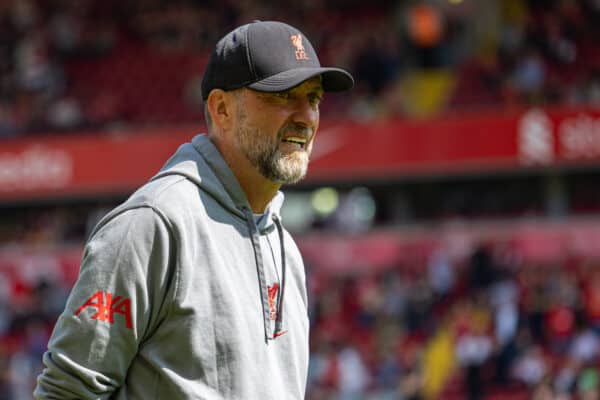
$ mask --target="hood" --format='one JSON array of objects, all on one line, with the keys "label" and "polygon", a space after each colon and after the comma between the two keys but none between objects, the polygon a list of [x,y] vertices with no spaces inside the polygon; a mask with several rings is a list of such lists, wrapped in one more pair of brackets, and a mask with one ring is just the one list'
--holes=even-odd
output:
[{"label": "hood", "polygon": [[[185,177],[210,195],[231,213],[246,220],[245,209],[251,209],[245,194],[233,173],[214,144],[206,135],[202,134],[194,137],[191,142],[181,145],[175,153],[152,179],[153,180],[169,175],[180,175]],[[254,221],[262,234],[274,228],[274,218],[279,217],[281,208],[284,200],[283,192],[278,192],[266,209],[264,215]]]}]

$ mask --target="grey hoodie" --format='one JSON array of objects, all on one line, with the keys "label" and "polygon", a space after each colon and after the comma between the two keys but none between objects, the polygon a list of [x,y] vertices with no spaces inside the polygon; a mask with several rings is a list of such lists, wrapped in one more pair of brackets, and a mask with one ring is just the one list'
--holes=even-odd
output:
[{"label": "grey hoodie", "polygon": [[206,136],[200,135],[181,147],[154,178],[99,222],[85,248],[79,277],[58,320],[43,358],[45,366],[34,393],[36,399],[245,399],[300,399],[304,397],[308,363],[308,320],[304,269],[300,254],[290,235],[281,226],[278,215],[283,196],[280,192],[260,218],[252,214],[244,193],[217,149]]}]

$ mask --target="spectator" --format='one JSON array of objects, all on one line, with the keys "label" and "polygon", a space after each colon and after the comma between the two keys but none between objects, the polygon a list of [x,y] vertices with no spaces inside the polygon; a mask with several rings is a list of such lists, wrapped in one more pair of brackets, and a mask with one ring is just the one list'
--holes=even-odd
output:
[{"label": "spectator", "polygon": [[488,333],[488,318],[487,311],[483,305],[472,302],[466,302],[464,312],[465,324],[457,339],[456,346],[456,357],[460,365],[464,368],[466,377],[466,389],[469,400],[478,400],[483,399],[484,393],[484,386],[483,367],[492,355],[492,340]]},{"label": "spectator", "polygon": [[70,98],[64,97],[51,104],[48,108],[47,117],[46,117],[49,128],[60,131],[71,131],[75,129],[81,129],[84,125],[84,118],[83,111],[77,99],[72,97]]},{"label": "spectator", "polygon": [[542,91],[544,87],[546,76],[546,68],[538,51],[533,48],[528,48],[523,54],[517,62],[510,78],[510,83],[515,90],[525,102],[538,102],[542,95]]},{"label": "spectator", "polygon": [[534,389],[532,395],[531,400],[554,400],[558,399],[554,396],[554,392],[551,384],[548,380],[544,380],[539,383]]},{"label": "spectator", "polygon": [[588,363],[592,364],[596,362],[600,353],[600,340],[597,335],[584,321],[580,320],[578,323],[577,330],[573,336],[569,351],[569,356],[579,363],[584,364]]},{"label": "spectator", "polygon": [[501,385],[506,385],[508,382],[509,374],[512,363],[516,355],[516,338],[518,330],[519,321],[518,300],[518,287],[506,270],[504,274],[494,283],[490,289],[490,303],[493,314],[495,332],[494,334],[496,349],[496,382]]},{"label": "spectator", "polygon": [[369,374],[359,353],[356,349],[351,346],[345,346],[339,351],[336,362],[338,367],[339,378],[339,387],[338,391],[340,398],[351,400],[356,400],[363,399],[369,382]]},{"label": "spectator", "polygon": [[428,264],[429,283],[432,289],[438,298],[443,298],[450,293],[454,286],[455,282],[455,267],[451,263],[448,255],[445,249],[440,248],[433,252],[429,259]]},{"label": "spectator", "polygon": [[421,360],[421,351],[418,346],[408,347],[408,345],[403,356],[402,371],[402,375],[399,386],[400,397],[404,400],[422,400],[425,398],[424,391],[424,379]]},{"label": "spectator", "polygon": [[467,277],[470,289],[473,291],[483,290],[488,288],[493,282],[495,278],[495,267],[492,255],[488,247],[481,245],[475,251],[470,258],[467,272],[468,276]]},{"label": "spectator", "polygon": [[598,368],[590,367],[584,369],[580,375],[578,379],[577,385],[577,389],[579,396],[580,400],[596,400],[600,397]]},{"label": "spectator", "polygon": [[19,133],[20,128],[16,119],[14,113],[12,105],[6,103],[0,102],[0,139],[13,136]]},{"label": "spectator", "polygon": [[14,400],[14,397],[11,372],[10,368],[9,357],[7,356],[5,347],[4,343],[0,343],[0,400]]},{"label": "spectator", "polygon": [[524,353],[516,361],[512,373],[516,381],[524,383],[527,387],[534,388],[543,385],[544,379],[547,375],[548,371],[548,366],[544,356],[542,348],[536,345],[531,345],[524,348]]},{"label": "spectator", "polygon": [[26,35],[19,43],[15,52],[15,61],[17,81],[20,88],[26,91],[36,93],[41,92],[48,96],[56,95],[62,89],[62,73],[56,64],[52,60],[45,30],[39,29]]}]

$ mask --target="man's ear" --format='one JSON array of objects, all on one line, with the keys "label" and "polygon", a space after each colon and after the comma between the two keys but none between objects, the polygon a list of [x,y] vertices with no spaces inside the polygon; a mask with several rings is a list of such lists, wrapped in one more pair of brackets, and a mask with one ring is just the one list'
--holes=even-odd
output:
[{"label": "man's ear", "polygon": [[207,103],[208,112],[211,118],[213,126],[217,129],[223,131],[228,131],[232,125],[235,106],[234,98],[231,94],[219,89],[215,89],[210,92],[206,101]]}]

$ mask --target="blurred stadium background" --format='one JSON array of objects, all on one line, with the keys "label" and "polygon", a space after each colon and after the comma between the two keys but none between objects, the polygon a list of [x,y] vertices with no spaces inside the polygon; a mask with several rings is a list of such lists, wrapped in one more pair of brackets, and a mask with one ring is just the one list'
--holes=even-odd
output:
[{"label": "blurred stadium background", "polygon": [[344,66],[358,79],[353,93],[327,96],[322,108],[323,120],[308,180],[286,190],[284,220],[297,237],[307,265],[312,333],[308,399],[598,399],[600,327],[600,0],[440,0],[418,1],[301,0],[274,5],[267,1],[115,0],[0,0],[0,399],[29,399],[50,332],[76,276],[85,237],[95,222],[153,174],[178,145],[204,129],[200,83],[207,55],[217,39],[236,25],[255,19],[280,19],[302,28],[318,50],[322,63]]}]

